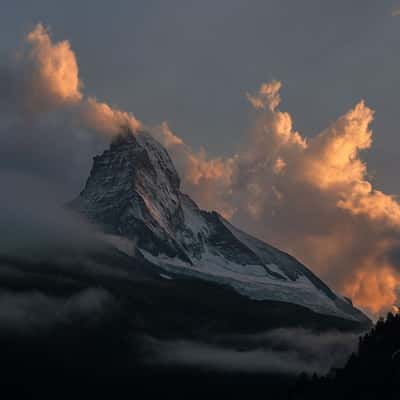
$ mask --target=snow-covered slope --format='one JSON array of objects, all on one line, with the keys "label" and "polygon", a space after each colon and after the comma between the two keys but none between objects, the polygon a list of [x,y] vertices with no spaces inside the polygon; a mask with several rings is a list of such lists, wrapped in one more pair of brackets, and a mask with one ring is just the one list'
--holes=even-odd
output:
[{"label": "snow-covered slope", "polygon": [[167,151],[146,132],[134,135],[127,131],[115,139],[108,150],[94,158],[94,163],[85,187],[78,198],[71,203],[72,207],[85,215],[93,222],[101,226],[115,246],[120,235],[125,249],[130,247],[125,244],[130,240],[134,248],[151,262],[164,270],[169,278],[185,275],[228,285],[243,295],[256,300],[272,300],[304,306],[318,313],[364,322],[368,319],[346,300],[337,295],[308,269],[291,256],[241,231],[215,212],[207,212],[200,209],[191,198],[180,191],[180,180]]}]

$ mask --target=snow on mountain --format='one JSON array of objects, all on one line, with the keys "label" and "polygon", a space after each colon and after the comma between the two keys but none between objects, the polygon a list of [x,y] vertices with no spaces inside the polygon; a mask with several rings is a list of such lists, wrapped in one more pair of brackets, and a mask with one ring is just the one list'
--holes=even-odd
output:
[{"label": "snow on mountain", "polygon": [[217,213],[202,211],[191,198],[180,191],[180,179],[166,150],[150,135],[144,132],[134,135],[127,130],[114,140],[108,150],[95,157],[92,169],[84,189],[70,205],[93,222],[101,226],[112,244],[120,249],[130,249],[126,253],[131,256],[138,251],[149,261],[164,270],[169,278],[184,275],[228,285],[243,295],[256,300],[270,300],[301,305],[319,313],[363,322],[368,319],[347,301],[336,294],[309,270],[293,257],[239,230]]}]

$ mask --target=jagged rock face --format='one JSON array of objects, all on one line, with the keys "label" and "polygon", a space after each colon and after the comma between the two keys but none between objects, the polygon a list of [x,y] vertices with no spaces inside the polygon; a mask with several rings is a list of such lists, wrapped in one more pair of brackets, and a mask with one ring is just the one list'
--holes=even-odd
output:
[{"label": "jagged rock face", "polygon": [[177,255],[186,259],[185,255],[178,243],[173,240],[178,226],[183,223],[183,214],[179,199],[179,189],[180,181],[177,173],[167,152],[145,132],[136,137],[128,131],[115,139],[108,150],[104,151],[102,155],[94,157],[93,166],[85,187],[78,198],[71,203],[72,207],[86,215],[93,222],[100,225],[106,232],[123,236],[138,242],[139,247],[147,250],[152,254],[164,253],[172,257]]},{"label": "jagged rock face", "polygon": [[101,226],[105,232],[113,234],[113,244],[117,246],[115,235],[132,240],[136,243],[136,250],[149,261],[167,272],[169,278],[183,275],[208,280],[232,287],[241,294],[256,300],[270,300],[301,305],[319,313],[364,322],[368,319],[342,297],[338,296],[308,269],[291,256],[237,229],[216,212],[202,211],[191,198],[180,191],[180,179],[166,150],[148,134],[143,132],[134,135],[127,131],[116,138],[103,154],[94,158],[94,163],[85,187],[78,198],[71,203],[72,207],[85,215],[93,222]]}]

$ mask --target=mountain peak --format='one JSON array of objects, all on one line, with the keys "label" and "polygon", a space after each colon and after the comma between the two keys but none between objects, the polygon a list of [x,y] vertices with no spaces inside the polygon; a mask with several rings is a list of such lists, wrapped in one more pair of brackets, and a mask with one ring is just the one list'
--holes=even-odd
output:
[{"label": "mountain peak", "polygon": [[92,168],[84,189],[78,198],[71,203],[72,207],[84,214],[93,222],[101,226],[106,232],[137,240],[142,247],[154,254],[162,252],[171,256],[179,256],[186,259],[184,253],[173,238],[178,225],[182,223],[183,213],[180,207],[179,192],[180,180],[175,168],[166,150],[146,132],[140,132],[133,134],[127,129],[113,139],[109,149],[104,151],[101,155],[95,157]]},{"label": "mountain peak", "polygon": [[136,252],[158,267],[175,276],[187,276],[227,285],[243,295],[255,300],[291,303],[305,307],[319,313],[366,323],[367,318],[348,302],[336,294],[307,268],[291,256],[239,230],[217,213],[202,211],[188,195],[181,193],[179,176],[165,148],[147,132],[133,133],[126,130],[115,138],[108,149],[94,159],[93,166],[85,187],[78,198],[71,203],[72,207],[100,226],[105,232],[133,241],[136,245]]}]

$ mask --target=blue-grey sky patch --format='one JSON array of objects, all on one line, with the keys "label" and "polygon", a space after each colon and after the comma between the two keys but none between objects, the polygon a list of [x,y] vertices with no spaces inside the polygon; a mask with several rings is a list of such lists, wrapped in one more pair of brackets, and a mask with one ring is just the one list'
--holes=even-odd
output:
[{"label": "blue-grey sky patch", "polygon": [[283,108],[292,112],[297,130],[311,137],[363,97],[376,112],[374,146],[367,159],[377,186],[391,193],[399,193],[397,178],[392,172],[400,167],[396,149],[400,143],[398,131],[400,24],[398,19],[390,16],[400,5],[397,1],[362,0],[326,2],[311,0],[296,2],[288,0],[239,0],[203,1],[185,0],[108,1],[100,0],[57,2],[52,1],[4,0],[2,4],[0,50],[2,56],[19,47],[22,37],[40,22],[53,28],[55,39],[69,38],[78,58],[81,76],[88,92],[110,103],[132,112],[148,124],[167,120],[172,129],[188,143],[196,147],[205,146],[211,155],[231,155],[246,138],[249,108],[244,93],[258,87],[260,82],[276,79],[283,81]]}]

